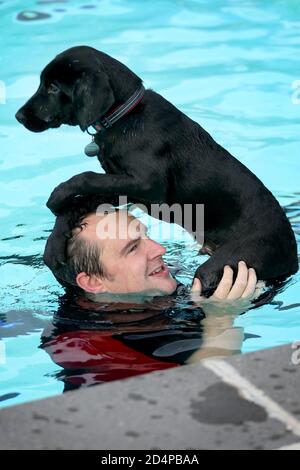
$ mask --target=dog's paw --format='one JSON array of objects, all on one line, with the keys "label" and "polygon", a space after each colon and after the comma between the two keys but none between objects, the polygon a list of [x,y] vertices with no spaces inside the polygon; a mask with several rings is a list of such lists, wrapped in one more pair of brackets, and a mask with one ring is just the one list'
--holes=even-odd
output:
[{"label": "dog's paw", "polygon": [[194,278],[199,279],[201,284],[202,289],[201,290],[201,296],[209,298],[214,292],[218,285],[219,279],[220,281],[220,276],[218,272],[215,272],[207,270],[205,265],[200,265],[202,266],[199,266],[195,273]]},{"label": "dog's paw", "polygon": [[67,240],[70,238],[72,229],[68,214],[63,216],[58,216],[55,222],[53,230],[46,243],[43,259],[45,263],[52,271],[56,271],[64,266],[67,260]]},{"label": "dog's paw", "polygon": [[62,183],[56,187],[52,192],[46,204],[47,207],[51,210],[54,215],[58,216],[58,215],[63,213],[66,209],[69,204],[69,201],[73,199],[73,195],[69,188],[67,183]]},{"label": "dog's paw", "polygon": [[52,272],[56,272],[64,266],[67,260],[66,255],[66,237],[49,237],[48,241],[46,245],[43,257],[44,262]]}]

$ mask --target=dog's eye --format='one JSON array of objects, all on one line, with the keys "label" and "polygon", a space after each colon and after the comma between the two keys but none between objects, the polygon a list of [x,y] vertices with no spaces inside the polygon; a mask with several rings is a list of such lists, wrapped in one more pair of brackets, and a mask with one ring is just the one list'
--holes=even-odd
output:
[{"label": "dog's eye", "polygon": [[47,90],[49,95],[50,94],[55,94],[59,93],[60,90],[59,89],[55,84],[51,83],[48,87]]}]

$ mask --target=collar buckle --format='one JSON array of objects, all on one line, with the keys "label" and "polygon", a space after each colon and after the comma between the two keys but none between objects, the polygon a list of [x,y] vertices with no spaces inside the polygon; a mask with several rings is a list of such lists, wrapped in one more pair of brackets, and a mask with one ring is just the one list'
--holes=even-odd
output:
[{"label": "collar buckle", "polygon": [[104,117],[101,121],[102,126],[106,129],[110,128],[111,126],[112,128],[112,124],[111,121],[107,118],[109,117]]}]

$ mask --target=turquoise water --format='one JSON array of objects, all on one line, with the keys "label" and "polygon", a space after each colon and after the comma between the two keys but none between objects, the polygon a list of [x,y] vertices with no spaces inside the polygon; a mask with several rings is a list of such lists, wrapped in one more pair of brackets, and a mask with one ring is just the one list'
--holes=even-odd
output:
[{"label": "turquoise water", "polygon": [[[1,192],[0,197],[0,339],[0,405],[6,406],[61,393],[64,386],[55,378],[60,369],[39,346],[41,333],[51,319],[62,289],[43,265],[41,257],[46,239],[55,219],[44,205],[53,187],[77,173],[88,170],[100,171],[97,162],[84,156],[83,148],[90,141],[79,129],[66,126],[40,134],[31,133],[17,123],[13,115],[37,88],[40,70],[59,52],[74,45],[86,44],[102,50],[123,62],[143,78],[145,86],[155,89],[210,132],[216,140],[251,169],[275,195],[286,210],[299,240],[299,126],[300,106],[297,92],[292,87],[293,82],[300,79],[299,45],[300,7],[298,0],[243,1],[223,0],[206,1],[170,0],[146,2],[126,0],[82,1],[26,1],[26,14],[23,1],[0,1],[1,50],[0,55],[0,171]],[[283,344],[300,339],[300,314],[299,275],[295,275],[272,302],[237,318],[235,324],[254,336],[244,342],[242,353]],[[182,268],[177,278],[188,284],[199,262],[194,246],[185,244],[183,233],[181,243],[166,243],[169,253],[167,261]],[[33,12],[43,12],[45,17],[39,19]]]}]

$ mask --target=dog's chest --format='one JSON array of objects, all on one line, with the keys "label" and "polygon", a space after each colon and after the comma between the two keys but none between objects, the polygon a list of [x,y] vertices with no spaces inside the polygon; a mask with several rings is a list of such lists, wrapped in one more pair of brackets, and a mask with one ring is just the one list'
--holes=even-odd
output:
[{"label": "dog's chest", "polygon": [[116,156],[112,150],[108,152],[106,146],[102,143],[101,142],[99,146],[100,150],[98,155],[98,159],[102,167],[106,173],[111,174],[119,174],[124,173],[124,168],[123,168],[117,155]]}]

